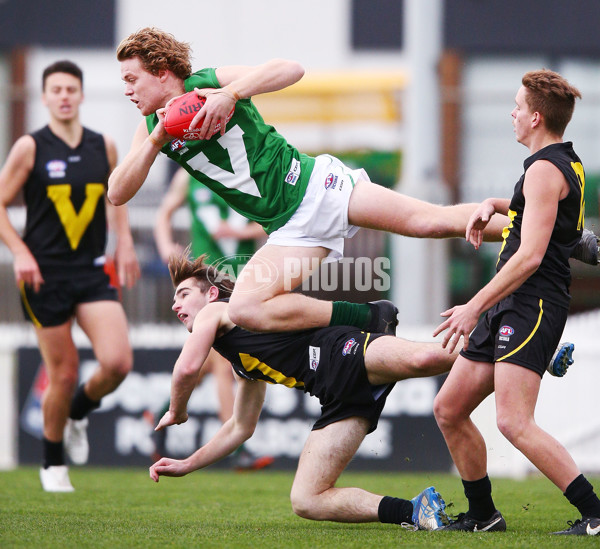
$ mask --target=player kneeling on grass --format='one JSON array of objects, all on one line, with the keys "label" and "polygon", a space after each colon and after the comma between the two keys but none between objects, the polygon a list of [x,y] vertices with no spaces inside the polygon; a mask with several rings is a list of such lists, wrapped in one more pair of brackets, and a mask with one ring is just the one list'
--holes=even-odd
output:
[{"label": "player kneeling on grass", "polygon": [[431,486],[411,500],[376,495],[358,488],[336,488],[335,483],[358,449],[364,437],[375,429],[387,397],[396,382],[408,378],[438,375],[447,372],[455,359],[437,343],[417,343],[379,333],[364,332],[352,327],[331,327],[284,333],[259,333],[247,331],[234,325],[229,318],[227,299],[235,285],[226,276],[204,262],[202,257],[192,261],[185,254],[170,259],[169,268],[175,291],[173,309],[191,334],[174,366],[170,407],[157,426],[157,430],[187,421],[187,402],[196,384],[196,380],[211,347],[227,358],[240,378],[232,416],[208,443],[184,460],[162,458],[150,467],[150,477],[158,483],[160,475],[178,477],[212,464],[230,454],[254,433],[264,401],[267,383],[278,383],[318,396],[322,406],[322,414],[314,425],[302,452],[291,492],[292,507],[297,514],[307,519],[346,522],[380,522],[412,525],[416,529],[434,530],[448,522],[444,500]]}]

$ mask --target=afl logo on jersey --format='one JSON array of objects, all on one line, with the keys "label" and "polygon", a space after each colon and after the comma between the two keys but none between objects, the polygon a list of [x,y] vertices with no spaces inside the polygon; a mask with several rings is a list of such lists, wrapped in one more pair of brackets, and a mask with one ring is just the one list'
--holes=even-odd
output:
[{"label": "afl logo on jersey", "polygon": [[65,177],[67,164],[61,160],[51,160],[46,164],[46,168],[48,172],[48,176],[51,178],[61,178]]},{"label": "afl logo on jersey", "polygon": [[186,145],[186,141],[185,141],[181,139],[174,139],[170,144],[170,148],[172,152],[176,152],[180,155],[184,154],[189,150],[187,146]]},{"label": "afl logo on jersey", "polygon": [[354,347],[357,346],[356,340],[353,337],[345,342],[342,352],[342,355],[345,356],[349,354],[353,351]]},{"label": "afl logo on jersey", "polygon": [[325,185],[325,189],[329,189],[330,188],[335,189],[337,183],[338,177],[333,174],[334,173],[329,173],[325,180],[324,187]]}]

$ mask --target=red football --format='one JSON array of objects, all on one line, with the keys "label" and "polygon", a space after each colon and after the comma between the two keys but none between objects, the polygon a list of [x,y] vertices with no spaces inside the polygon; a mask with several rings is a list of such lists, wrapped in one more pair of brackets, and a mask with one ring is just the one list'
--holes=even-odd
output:
[{"label": "red football", "polygon": [[[200,110],[205,102],[205,97],[199,97],[195,91],[190,91],[175,99],[169,106],[166,112],[163,123],[167,133],[177,138],[188,140],[197,140],[200,127],[189,130],[189,125],[194,117]],[[233,108],[226,119],[225,123],[229,122],[233,114],[235,109]],[[222,124],[218,123],[215,128],[213,135],[219,132]]]}]

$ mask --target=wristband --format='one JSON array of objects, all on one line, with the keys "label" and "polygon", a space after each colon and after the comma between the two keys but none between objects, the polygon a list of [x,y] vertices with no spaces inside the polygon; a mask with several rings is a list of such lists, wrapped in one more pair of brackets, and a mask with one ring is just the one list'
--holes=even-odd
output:
[{"label": "wristband", "polygon": [[239,94],[235,88],[233,88],[230,83],[228,86],[222,88],[215,91],[215,93],[221,93],[226,95],[231,98],[234,102],[236,102],[240,99],[240,95]]},{"label": "wristband", "polygon": [[231,86],[231,84],[227,86],[227,91],[231,93],[232,96],[236,102],[241,99],[241,98],[237,90]]}]

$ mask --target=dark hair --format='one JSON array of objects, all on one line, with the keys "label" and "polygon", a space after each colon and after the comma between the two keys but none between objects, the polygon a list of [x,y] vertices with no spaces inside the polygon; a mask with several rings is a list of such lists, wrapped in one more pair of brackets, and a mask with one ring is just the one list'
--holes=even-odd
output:
[{"label": "dark hair", "polygon": [[543,116],[546,129],[556,135],[562,136],[572,116],[575,106],[575,98],[582,98],[579,90],[570,84],[566,79],[556,72],[546,69],[531,71],[523,75],[522,84],[527,90],[526,101],[532,112],[539,112]]},{"label": "dark hair", "polygon": [[122,61],[132,58],[138,57],[144,69],[151,74],[156,76],[160,70],[170,70],[179,78],[183,80],[189,77],[192,73],[191,56],[191,47],[188,43],[179,41],[171,34],[154,27],[146,27],[133,33],[121,41],[117,48],[117,60]]},{"label": "dark hair", "polygon": [[182,282],[190,278],[195,278],[200,285],[202,292],[205,293],[211,286],[215,286],[219,291],[219,299],[225,298],[230,296],[233,290],[235,283],[229,278],[227,274],[220,271],[205,262],[207,254],[204,254],[195,259],[190,259],[190,245],[180,255],[173,255],[169,258],[168,267],[173,285],[176,287]]},{"label": "dark hair", "polygon": [[42,92],[45,88],[46,79],[51,75],[57,73],[65,73],[70,74],[78,78],[83,89],[83,72],[76,64],[71,61],[67,60],[61,60],[53,63],[45,68],[43,72],[42,79]]}]

